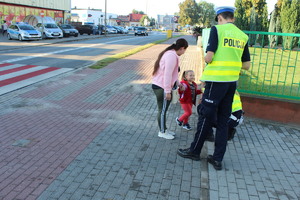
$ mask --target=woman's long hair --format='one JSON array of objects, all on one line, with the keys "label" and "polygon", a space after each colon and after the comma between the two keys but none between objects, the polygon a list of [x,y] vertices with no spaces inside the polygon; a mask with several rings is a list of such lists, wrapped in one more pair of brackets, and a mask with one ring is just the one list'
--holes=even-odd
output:
[{"label": "woman's long hair", "polygon": [[186,49],[188,47],[188,43],[185,39],[181,38],[177,40],[176,43],[174,43],[168,47],[163,51],[159,54],[158,58],[155,63],[154,67],[154,71],[153,71],[152,75],[156,75],[154,74],[158,71],[159,67],[159,64],[161,59],[165,52],[169,50],[173,50],[174,49],[175,51],[181,49],[179,48],[184,47]]}]

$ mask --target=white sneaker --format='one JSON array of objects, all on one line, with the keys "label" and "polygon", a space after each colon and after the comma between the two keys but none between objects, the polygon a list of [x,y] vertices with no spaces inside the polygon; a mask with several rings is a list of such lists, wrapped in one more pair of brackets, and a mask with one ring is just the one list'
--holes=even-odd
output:
[{"label": "white sneaker", "polygon": [[167,133],[173,136],[177,135],[175,134],[177,133],[167,130],[166,131]]},{"label": "white sneaker", "polygon": [[167,139],[174,139],[174,136],[168,133],[167,132],[163,133],[159,131],[158,136],[159,137],[161,137]]}]

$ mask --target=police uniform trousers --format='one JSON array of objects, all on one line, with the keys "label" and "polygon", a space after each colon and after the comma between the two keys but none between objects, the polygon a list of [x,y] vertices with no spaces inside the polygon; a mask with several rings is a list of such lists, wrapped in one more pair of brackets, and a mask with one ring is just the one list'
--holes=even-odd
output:
[{"label": "police uniform trousers", "polygon": [[226,150],[227,141],[228,133],[228,120],[231,114],[233,98],[234,96],[237,84],[236,82],[206,82],[204,94],[203,95],[201,104],[197,107],[199,115],[198,120],[197,126],[197,130],[195,134],[194,139],[190,147],[190,151],[196,154],[200,154],[207,135],[215,123],[216,117],[217,115],[217,122],[215,142],[215,148],[213,156],[213,159],[217,161],[222,161]]}]

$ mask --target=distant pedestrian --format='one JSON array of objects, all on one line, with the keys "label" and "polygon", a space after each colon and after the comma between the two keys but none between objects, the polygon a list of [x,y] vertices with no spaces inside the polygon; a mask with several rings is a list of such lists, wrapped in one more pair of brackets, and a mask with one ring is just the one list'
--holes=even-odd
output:
[{"label": "distant pedestrian", "polygon": [[197,95],[202,94],[201,90],[197,90],[197,84],[193,81],[195,81],[195,74],[193,70],[188,70],[183,72],[182,76],[182,80],[180,83],[184,86],[185,90],[179,90],[180,99],[179,100],[182,108],[184,112],[181,116],[176,118],[176,123],[183,128],[187,130],[192,130],[192,129],[189,123],[189,119],[192,114],[192,106],[197,104],[196,103],[196,99]]},{"label": "distant pedestrian", "polygon": [[184,89],[178,79],[179,63],[179,56],[185,53],[188,46],[188,42],[185,39],[181,38],[174,43],[159,54],[158,58],[155,63],[153,73],[152,88],[156,96],[157,101],[158,111],[157,119],[159,128],[158,137],[162,137],[166,139],[174,139],[175,134],[167,129],[166,124],[166,116],[170,103],[172,99],[171,91],[179,86],[183,91]]},{"label": "distant pedestrian", "polygon": [[197,130],[195,134],[194,139],[189,148],[183,149],[178,149],[177,154],[182,157],[200,161],[200,154],[208,132],[211,128],[214,122],[215,116],[217,117],[217,124],[214,154],[212,155],[208,155],[207,160],[217,170],[222,170],[222,161],[226,151],[227,140],[228,136],[228,120],[231,114],[232,103],[237,84],[237,82],[241,68],[245,69],[249,69],[250,65],[250,56],[248,46],[248,36],[233,24],[234,20],[234,7],[225,6],[216,8],[216,20],[218,21],[218,25],[212,27],[209,38],[205,60],[207,64],[201,77],[201,81],[205,81],[205,89],[202,100],[200,114],[198,119]]},{"label": "distant pedestrian", "polygon": [[7,34],[7,30],[8,26],[5,20],[3,21],[4,23],[2,25],[2,31],[3,37],[5,34],[6,32]]}]

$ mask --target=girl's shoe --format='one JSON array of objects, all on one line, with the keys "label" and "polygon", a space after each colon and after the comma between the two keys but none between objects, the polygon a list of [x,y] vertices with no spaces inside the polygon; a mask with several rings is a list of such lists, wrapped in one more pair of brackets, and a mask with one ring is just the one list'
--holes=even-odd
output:
[{"label": "girl's shoe", "polygon": [[188,123],[186,124],[184,124],[182,128],[186,129],[187,130],[192,130],[192,129]]},{"label": "girl's shoe", "polygon": [[182,126],[183,122],[179,121],[178,116],[176,119],[176,123],[180,126]]}]

